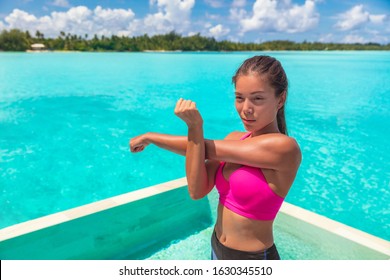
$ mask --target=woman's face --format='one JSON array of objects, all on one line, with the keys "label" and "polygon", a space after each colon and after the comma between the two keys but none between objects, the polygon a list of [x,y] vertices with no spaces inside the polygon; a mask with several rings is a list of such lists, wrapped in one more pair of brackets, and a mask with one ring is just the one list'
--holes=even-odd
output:
[{"label": "woman's face", "polygon": [[276,97],[274,88],[270,86],[268,81],[262,77],[255,74],[245,75],[239,76],[236,81],[235,94],[235,103],[236,109],[243,123],[246,130],[254,133],[258,131],[258,134],[274,132],[278,132],[276,116],[279,108],[281,108],[284,102],[284,96],[282,93],[281,97]]}]

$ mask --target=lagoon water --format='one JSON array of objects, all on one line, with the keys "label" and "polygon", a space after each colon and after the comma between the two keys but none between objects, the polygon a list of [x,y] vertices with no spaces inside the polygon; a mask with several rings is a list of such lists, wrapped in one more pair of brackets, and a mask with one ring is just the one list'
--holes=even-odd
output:
[{"label": "lagoon water", "polygon": [[[0,228],[137,189],[185,176],[184,158],[152,146],[141,153],[131,154],[128,147],[129,138],[148,131],[186,135],[186,125],[173,114],[174,105],[179,97],[195,100],[204,119],[205,138],[221,139],[233,130],[244,130],[234,108],[234,97],[231,76],[243,60],[260,52],[214,53],[0,53]],[[287,110],[288,133],[297,139],[302,149],[303,161],[295,182],[286,201],[386,239],[390,241],[390,150],[389,145],[390,109],[390,52],[261,52],[278,58],[285,68],[290,82]]]}]

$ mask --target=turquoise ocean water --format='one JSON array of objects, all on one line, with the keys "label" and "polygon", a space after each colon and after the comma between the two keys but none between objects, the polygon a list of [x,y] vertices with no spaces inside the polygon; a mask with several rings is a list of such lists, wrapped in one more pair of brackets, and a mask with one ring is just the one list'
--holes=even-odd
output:
[{"label": "turquoise ocean water", "polygon": [[[221,139],[232,130],[244,130],[235,110],[231,76],[243,60],[258,53],[241,52],[236,53],[0,53],[0,228],[151,185],[185,176],[184,158],[152,146],[138,154],[130,154],[128,147],[129,138],[148,131],[186,135],[186,126],[172,112],[179,97],[195,100],[205,121],[205,138]],[[285,67],[290,83],[287,111],[288,133],[297,139],[303,152],[303,161],[296,180],[286,201],[386,239],[390,241],[390,150],[389,145],[390,109],[390,52],[267,52],[279,59]]]}]

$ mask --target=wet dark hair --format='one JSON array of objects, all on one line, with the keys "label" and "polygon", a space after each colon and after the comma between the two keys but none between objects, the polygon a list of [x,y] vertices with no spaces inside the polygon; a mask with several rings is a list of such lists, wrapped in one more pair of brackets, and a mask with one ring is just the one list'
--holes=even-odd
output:
[{"label": "wet dark hair", "polygon": [[[275,95],[278,97],[282,95],[285,92],[287,100],[288,80],[285,72],[280,62],[276,59],[272,57],[268,56],[254,56],[244,61],[238,69],[232,79],[233,84],[236,85],[237,79],[241,76],[252,74],[256,74],[267,79],[270,84],[275,90]],[[285,117],[285,103],[279,110],[277,114],[277,122],[279,131],[287,136],[287,129]]]}]

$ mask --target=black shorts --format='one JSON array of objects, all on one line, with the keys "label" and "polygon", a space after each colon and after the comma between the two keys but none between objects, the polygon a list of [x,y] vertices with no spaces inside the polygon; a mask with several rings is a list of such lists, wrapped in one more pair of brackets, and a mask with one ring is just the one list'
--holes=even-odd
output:
[{"label": "black shorts", "polygon": [[254,252],[250,252],[242,251],[230,248],[223,245],[218,239],[215,230],[212,235],[211,242],[212,251],[211,254],[211,259],[214,260],[280,260],[280,256],[274,243],[269,249]]}]

